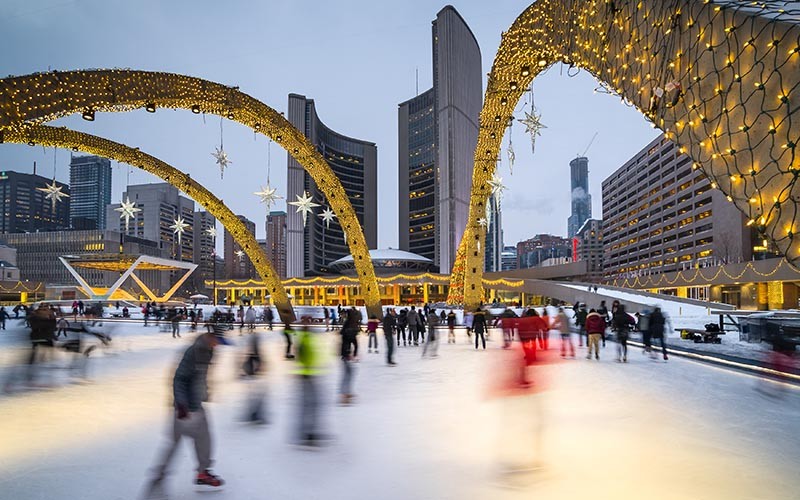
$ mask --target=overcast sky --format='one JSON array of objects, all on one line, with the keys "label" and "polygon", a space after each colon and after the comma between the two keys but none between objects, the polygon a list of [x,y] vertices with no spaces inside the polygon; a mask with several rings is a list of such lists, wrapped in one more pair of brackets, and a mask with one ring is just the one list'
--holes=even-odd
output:
[{"label": "overcast sky", "polygon": [[[234,86],[282,112],[292,91],[315,99],[318,113],[325,124],[343,134],[375,142],[378,148],[379,247],[397,246],[397,104],[415,95],[415,69],[419,71],[419,91],[431,87],[431,21],[445,4],[424,0],[383,1],[367,0],[278,0],[217,2],[194,0],[1,0],[0,9],[1,75],[21,75],[40,71],[114,67],[182,73]],[[617,97],[593,92],[597,82],[586,72],[570,77],[560,65],[535,80],[535,103],[546,126],[533,154],[522,124],[515,125],[511,133],[517,160],[511,176],[505,150],[500,171],[508,188],[502,203],[505,245],[510,245],[539,233],[565,235],[570,208],[569,161],[584,150],[595,133],[599,134],[589,150],[589,181],[594,217],[601,217],[601,181],[658,135],[635,109],[624,106]],[[225,149],[233,162],[221,182],[211,154],[220,141],[220,118],[161,109],[154,115],[143,112],[100,114],[92,124],[73,116],[57,123],[140,148],[189,173],[227,203],[232,210],[257,222],[257,238],[264,238],[265,209],[251,193],[267,179],[268,147],[266,138],[228,120],[223,124]],[[481,48],[485,73],[489,72],[502,33],[531,2],[525,0],[456,0],[452,3],[474,31]],[[30,172],[35,160],[40,174],[69,182],[69,151],[49,149],[5,144],[0,146],[0,169]],[[129,179],[131,184],[159,181],[151,175],[114,162],[113,201],[118,201]],[[270,173],[273,186],[286,193],[286,154],[273,143]],[[523,116],[519,103],[517,117]]]}]

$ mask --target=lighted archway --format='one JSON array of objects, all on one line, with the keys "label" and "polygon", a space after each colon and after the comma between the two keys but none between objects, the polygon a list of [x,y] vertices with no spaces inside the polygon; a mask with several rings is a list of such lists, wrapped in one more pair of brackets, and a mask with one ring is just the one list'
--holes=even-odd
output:
[{"label": "lighted archway", "polygon": [[363,231],[341,183],[325,160],[307,138],[274,109],[233,87],[183,75],[164,73],[114,69],[40,73],[0,80],[0,134],[23,133],[28,126],[79,112],[92,116],[97,111],[119,112],[142,108],[176,108],[222,116],[242,124],[273,139],[304,167],[326,197],[347,235],[347,243],[355,261],[363,295],[369,314],[381,314],[380,296],[374,269],[370,259]]},{"label": "lighted archway", "polygon": [[587,70],[639,110],[681,148],[719,189],[793,262],[800,260],[798,214],[800,166],[795,155],[800,138],[800,114],[795,114],[800,103],[800,8],[787,9],[783,2],[742,2],[699,0],[639,0],[540,0],[526,9],[503,36],[487,84],[476,151],[468,222],[452,271],[449,301],[473,307],[481,301],[485,229],[479,225],[490,190],[487,184],[495,170],[502,137],[515,106],[536,75],[557,62]]},{"label": "lighted archway", "polygon": [[264,251],[242,221],[217,197],[187,174],[164,162],[137,149],[99,137],[65,128],[59,128],[41,125],[34,125],[20,129],[5,131],[4,141],[11,143],[28,143],[70,149],[75,149],[98,155],[140,168],[158,177],[176,187],[196,201],[224,225],[226,229],[247,255],[262,278],[283,321],[294,321],[294,315],[287,293]]}]

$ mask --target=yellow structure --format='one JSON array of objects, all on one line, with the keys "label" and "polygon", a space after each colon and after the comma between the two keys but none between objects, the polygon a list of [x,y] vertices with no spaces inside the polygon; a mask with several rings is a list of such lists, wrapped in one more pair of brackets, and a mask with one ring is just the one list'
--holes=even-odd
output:
[{"label": "yellow structure", "polygon": [[[379,313],[380,303],[374,269],[370,260],[363,231],[343,187],[323,157],[304,135],[275,110],[235,88],[192,77],[167,73],[114,69],[40,73],[18,77],[11,77],[0,80],[0,139],[23,135],[34,125],[79,112],[88,120],[93,120],[96,111],[120,112],[143,108],[153,112],[159,108],[186,109],[196,113],[207,113],[226,117],[269,137],[286,149],[289,154],[302,165],[325,195],[347,235],[347,241],[355,262],[366,305],[371,312]],[[173,183],[169,175],[159,175],[168,182]],[[234,234],[240,229],[233,230],[223,221],[226,228]],[[202,204],[209,201],[194,198]],[[153,165],[156,170],[161,166]]]},{"label": "yellow structure", "polygon": [[638,0],[539,0],[526,9],[503,36],[489,76],[476,149],[469,217],[452,272],[449,301],[474,306],[484,297],[481,284],[485,230],[478,222],[484,215],[490,188],[487,183],[495,171],[501,142],[516,105],[537,74],[558,62],[591,72],[603,87],[636,108],[678,145],[729,199],[749,217],[749,221],[780,249],[793,264],[800,260],[797,213],[799,162],[795,155],[800,134],[800,119],[793,119],[800,102],[800,10],[782,3],[760,2],[714,2],[710,0]]}]

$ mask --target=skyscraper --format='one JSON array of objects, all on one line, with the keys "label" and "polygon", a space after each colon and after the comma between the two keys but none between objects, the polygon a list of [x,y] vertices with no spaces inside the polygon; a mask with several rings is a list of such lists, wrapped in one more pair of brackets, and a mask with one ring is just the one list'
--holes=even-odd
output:
[{"label": "skyscraper", "polygon": [[398,115],[399,127],[399,248],[432,259],[443,274],[450,272],[468,217],[474,151],[477,143],[479,116],[482,104],[482,73],[480,48],[472,32],[458,12],[451,6],[446,6],[438,14],[432,25],[433,63],[433,88],[399,105]]},{"label": "skyscraper", "polygon": [[[345,136],[327,127],[318,117],[313,100],[297,94],[289,94],[288,120],[306,136],[322,155],[341,182],[362,227],[368,248],[377,248],[377,149],[374,143]],[[287,199],[292,202],[305,191],[320,205],[313,214],[309,214],[304,226],[302,215],[292,208],[287,215],[287,277],[297,277],[327,273],[327,264],[350,254],[338,217],[327,224],[318,216],[318,212],[330,207],[329,202],[300,164],[288,155],[288,178]]]},{"label": "skyscraper", "polygon": [[96,156],[72,156],[70,164],[70,220],[72,228],[81,230],[104,229],[106,225],[106,207],[111,201],[112,173],[110,160]]},{"label": "skyscraper", "polygon": [[[243,251],[242,247],[234,240],[230,232],[226,230],[224,233],[224,263],[225,276],[230,279],[250,279],[256,277],[256,273],[255,268],[250,259]],[[236,215],[244,224],[249,232],[254,235],[256,227],[254,223],[242,215]]]},{"label": "skyscraper", "polygon": [[586,220],[591,218],[592,214],[591,209],[591,196],[588,189],[588,157],[580,156],[570,161],[571,179],[571,214],[568,220],[568,238],[574,237]]},{"label": "skyscraper", "polygon": [[0,233],[16,233],[63,230],[69,228],[70,198],[64,198],[53,206],[52,201],[45,198],[46,193],[39,190],[52,183],[61,188],[62,193],[70,195],[70,187],[60,182],[51,180],[38,175],[3,170],[0,174],[0,200],[4,209],[0,212]]},{"label": "skyscraper", "polygon": [[205,211],[196,211],[194,214],[194,225],[193,229],[194,237],[194,245],[193,250],[194,256],[194,263],[199,265],[192,276],[192,280],[196,289],[205,288],[204,281],[213,279],[214,254],[215,238],[208,234],[208,230],[212,228],[216,228],[216,219],[209,213]]},{"label": "skyscraper", "polygon": [[266,230],[265,251],[274,269],[281,279],[285,279],[287,275],[286,241],[287,239],[287,216],[286,212],[280,211],[271,211],[267,217],[266,224]]},{"label": "skyscraper", "polygon": [[496,272],[501,270],[502,264],[503,241],[502,224],[502,217],[498,196],[494,194],[489,197],[489,215],[485,243],[485,247],[484,258],[485,256],[484,268],[486,272]]},{"label": "skyscraper", "polygon": [[[200,230],[195,223],[195,205],[194,201],[181,195],[177,188],[167,183],[149,183],[151,184],[130,185],[122,196],[122,200],[130,199],[140,211],[131,218],[126,232],[125,221],[115,209],[119,208],[120,204],[111,204],[106,207],[107,224],[105,228],[133,236],[159,242],[162,248],[169,251],[170,256],[177,260],[194,262],[195,245],[194,240],[195,232]],[[177,235],[171,227],[179,216],[189,225],[181,235],[179,248]]]}]

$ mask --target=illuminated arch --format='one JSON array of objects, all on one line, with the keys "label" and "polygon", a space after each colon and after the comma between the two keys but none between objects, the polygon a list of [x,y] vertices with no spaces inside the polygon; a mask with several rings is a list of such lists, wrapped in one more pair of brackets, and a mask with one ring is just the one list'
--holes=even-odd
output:
[{"label": "illuminated arch", "polygon": [[291,321],[295,319],[287,293],[265,253],[252,234],[241,220],[218,198],[187,174],[152,156],[130,147],[102,138],[68,129],[39,125],[34,125],[20,129],[5,131],[4,141],[11,143],[34,143],[39,145],[75,149],[101,156],[137,167],[159,177],[177,188],[195,200],[224,225],[226,229],[247,255],[262,278],[283,321]]},{"label": "illuminated arch", "polygon": [[78,112],[90,115],[98,111],[120,112],[141,108],[177,108],[222,116],[242,124],[271,138],[285,148],[290,155],[304,167],[326,197],[348,237],[347,242],[355,261],[365,303],[370,314],[381,314],[379,289],[363,231],[345,191],[338,179],[325,160],[307,138],[274,109],[233,87],[187,76],[165,73],[114,69],[40,73],[18,77],[11,77],[0,80],[0,132],[21,133],[30,125],[48,121]]},{"label": "illuminated arch", "polygon": [[482,299],[483,245],[485,230],[479,224],[490,189],[486,185],[495,170],[503,133],[518,101],[538,73],[558,62],[589,71],[608,88],[638,109],[694,160],[696,166],[749,217],[749,224],[754,225],[793,262],[800,260],[800,245],[798,216],[800,161],[795,155],[800,139],[800,114],[795,113],[800,103],[800,10],[789,2],[773,1],[745,2],[698,0],[540,0],[526,9],[503,36],[487,84],[476,151],[468,222],[451,276],[450,302],[475,306]]}]

